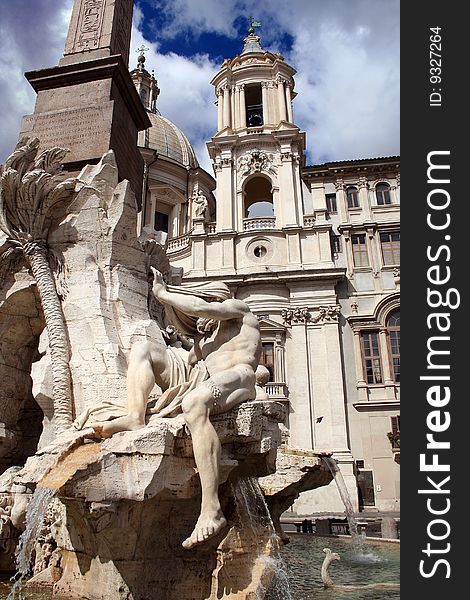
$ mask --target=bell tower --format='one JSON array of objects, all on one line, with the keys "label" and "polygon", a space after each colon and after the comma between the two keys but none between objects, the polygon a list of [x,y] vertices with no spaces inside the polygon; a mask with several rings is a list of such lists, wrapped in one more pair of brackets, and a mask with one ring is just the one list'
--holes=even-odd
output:
[{"label": "bell tower", "polygon": [[218,110],[218,130],[207,146],[213,163],[217,182],[217,210],[216,233],[231,232],[239,233],[255,229],[273,229],[298,228],[303,226],[302,190],[300,173],[305,145],[305,136],[294,123],[292,102],[296,95],[294,91],[294,76],[296,71],[284,61],[282,55],[265,51],[255,30],[256,23],[252,22],[241,53],[232,59],[225,60],[212,82],[215,88]]}]

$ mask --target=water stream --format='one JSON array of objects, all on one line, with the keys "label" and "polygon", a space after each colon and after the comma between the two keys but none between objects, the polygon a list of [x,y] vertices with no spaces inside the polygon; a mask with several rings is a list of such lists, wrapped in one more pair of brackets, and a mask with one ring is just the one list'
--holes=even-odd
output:
[{"label": "water stream", "polygon": [[250,477],[241,479],[233,489],[237,512],[241,522],[250,527],[254,537],[259,539],[259,530],[260,526],[266,529],[269,535],[268,544],[271,550],[271,556],[265,555],[266,544],[260,538],[260,550],[258,558],[264,562],[267,569],[273,574],[267,591],[262,585],[258,590],[255,600],[292,600],[289,584],[287,569],[281,555],[281,542],[275,531],[271,516],[257,478]]},{"label": "water stream", "polygon": [[26,526],[24,531],[21,535],[16,553],[16,561],[17,571],[13,578],[14,584],[6,600],[23,600],[24,596],[22,590],[22,585],[30,573],[33,554],[35,550],[36,541],[42,530],[47,509],[51,501],[55,494],[56,490],[43,487],[36,487],[27,508],[26,517]]},{"label": "water stream", "polygon": [[322,456],[321,458],[329,469],[334,479],[340,496],[345,508],[345,512],[348,523],[352,546],[352,550],[357,561],[374,562],[377,558],[371,551],[366,548],[364,538],[359,534],[351,498],[348,491],[342,474],[337,464],[336,460],[330,457]]}]

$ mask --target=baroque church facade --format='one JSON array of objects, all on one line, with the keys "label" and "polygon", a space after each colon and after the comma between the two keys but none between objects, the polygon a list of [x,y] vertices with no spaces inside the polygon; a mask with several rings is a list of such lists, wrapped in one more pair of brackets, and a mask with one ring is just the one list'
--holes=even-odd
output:
[{"label": "baroque church facade", "polygon": [[[337,460],[356,509],[367,511],[399,511],[400,318],[399,233],[400,180],[399,157],[352,160],[309,166],[305,164],[306,135],[295,124],[293,110],[295,70],[279,55],[264,50],[256,33],[251,29],[239,56],[225,60],[213,80],[218,109],[217,130],[207,146],[214,170],[214,177],[201,168],[186,135],[158,111],[158,83],[146,69],[143,55],[131,75],[153,126],[139,134],[139,147],[145,162],[145,172],[140,229],[166,240],[171,265],[182,268],[184,281],[221,280],[228,284],[234,297],[244,300],[259,319],[262,335],[262,363],[270,373],[265,389],[271,399],[286,406],[284,446],[304,451],[331,452]],[[317,490],[303,493],[293,507],[298,515],[342,513],[344,507],[333,484]]]}]

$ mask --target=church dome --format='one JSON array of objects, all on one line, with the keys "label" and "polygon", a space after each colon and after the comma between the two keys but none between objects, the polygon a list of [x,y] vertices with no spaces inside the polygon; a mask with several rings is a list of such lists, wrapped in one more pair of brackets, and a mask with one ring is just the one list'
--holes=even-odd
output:
[{"label": "church dome", "polygon": [[182,131],[172,122],[158,113],[148,112],[148,115],[152,123],[152,127],[147,130],[145,138],[146,141],[145,146],[157,151],[160,156],[164,156],[182,165],[187,168],[195,168],[199,167],[194,150],[189,141]]}]

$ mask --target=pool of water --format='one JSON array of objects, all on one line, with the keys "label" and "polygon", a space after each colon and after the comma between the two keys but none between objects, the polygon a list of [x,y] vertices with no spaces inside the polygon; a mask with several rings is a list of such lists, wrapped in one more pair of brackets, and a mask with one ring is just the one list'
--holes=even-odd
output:
[{"label": "pool of water", "polygon": [[[52,596],[52,592],[49,590],[32,590],[24,589],[22,592],[23,598],[26,600],[51,600]],[[0,581],[0,599],[5,600],[10,592],[11,588],[11,584],[10,584],[7,579],[4,581]],[[53,600],[60,600],[56,595]]]},{"label": "pool of water", "polygon": [[[337,589],[323,589],[320,572],[324,557],[323,548],[327,547],[341,555],[341,560],[332,562],[329,570],[330,576],[336,584],[341,585],[399,582],[399,544],[367,541],[358,554],[354,551],[348,538],[327,538],[304,534],[290,534],[291,542],[282,548],[282,555],[287,571],[291,593],[291,600],[384,600],[397,600],[401,597],[398,589],[343,590]],[[23,593],[25,600],[51,600],[52,596],[50,591],[25,589]],[[6,581],[0,582],[0,600],[5,600],[12,586]],[[61,600],[56,595],[53,600]],[[164,600],[159,597],[154,600]]]},{"label": "pool of water", "polygon": [[382,589],[354,590],[324,589],[320,574],[324,557],[323,548],[327,547],[340,555],[341,559],[330,564],[329,573],[336,585],[357,585],[388,582],[399,583],[399,559],[400,555],[399,544],[366,541],[359,553],[354,552],[349,538],[328,538],[305,534],[290,534],[290,543],[283,547],[282,554],[287,570],[290,585],[292,600],[384,600],[397,600],[401,597],[398,589]]}]

